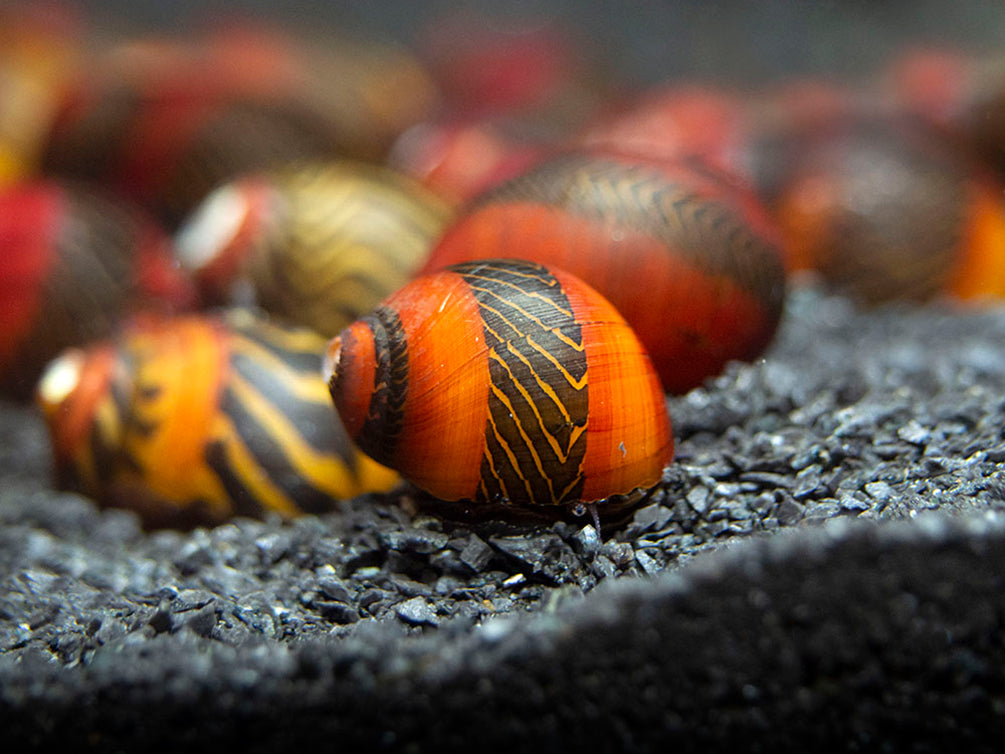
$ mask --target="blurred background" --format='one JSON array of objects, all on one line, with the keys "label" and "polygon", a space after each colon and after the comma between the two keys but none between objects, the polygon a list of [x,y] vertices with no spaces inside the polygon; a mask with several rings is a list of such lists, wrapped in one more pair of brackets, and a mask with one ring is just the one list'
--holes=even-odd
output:
[{"label": "blurred background", "polygon": [[509,24],[553,22],[579,32],[618,76],[640,85],[683,74],[713,77],[732,82],[760,81],[797,72],[863,76],[903,46],[922,43],[965,47],[976,52],[992,52],[1005,34],[1005,5],[997,0],[762,0],[611,0],[530,2],[447,1],[327,2],[323,0],[243,0],[231,2],[102,0],[79,5],[105,31],[179,29],[214,18],[244,14],[319,33],[329,30],[377,36],[413,45],[432,24],[447,17],[477,13]]}]

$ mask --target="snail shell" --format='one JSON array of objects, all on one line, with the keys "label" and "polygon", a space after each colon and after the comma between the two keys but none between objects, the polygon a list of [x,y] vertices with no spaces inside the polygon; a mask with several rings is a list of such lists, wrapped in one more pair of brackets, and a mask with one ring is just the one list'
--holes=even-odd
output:
[{"label": "snail shell", "polygon": [[934,134],[897,119],[870,118],[847,121],[819,134],[805,134],[789,143],[778,183],[768,200],[783,232],[792,269],[815,270],[831,288],[869,306],[900,299],[920,301],[947,294],[964,299],[1005,296],[1005,207],[1001,183]]},{"label": "snail shell", "polygon": [[185,526],[217,523],[235,515],[259,517],[268,512],[288,516],[332,510],[337,499],[391,488],[398,476],[356,451],[338,421],[333,422],[331,404],[319,367],[325,340],[309,330],[281,326],[241,309],[222,315],[193,315],[168,319],[134,318],[117,338],[82,349],[70,349],[50,364],[38,385],[37,398],[48,423],[59,485],[85,493],[105,504],[136,509],[148,526]]},{"label": "snail shell", "polygon": [[238,179],[216,190],[203,202],[177,235],[177,255],[210,300],[255,304],[287,320],[313,328],[329,337],[376,306],[380,301],[413,277],[449,218],[448,205],[410,179],[389,169],[347,161],[315,164]]},{"label": "snail shell", "polygon": [[754,194],[697,161],[657,161],[625,154],[594,152],[571,152],[553,158],[477,197],[460,217],[449,226],[430,255],[425,271],[480,257],[518,257],[560,267],[581,278],[608,299],[628,321],[646,348],[667,391],[681,394],[721,371],[730,359],[751,360],[764,351],[777,329],[785,297],[785,272],[775,227]]},{"label": "snail shell", "polygon": [[332,123],[298,93],[285,68],[265,47],[257,61],[239,51],[172,40],[140,39],[114,46],[83,70],[58,109],[42,162],[48,174],[94,182],[140,203],[173,229],[217,185],[243,173],[277,167],[296,160],[319,159],[342,153],[343,148]]},{"label": "snail shell", "polygon": [[662,84],[646,90],[628,104],[595,118],[577,138],[577,143],[584,147],[668,158],[699,156],[707,162],[726,169],[735,170],[733,155],[740,151],[746,139],[746,114],[741,98],[727,90],[699,84]]},{"label": "snail shell", "polygon": [[175,266],[169,237],[145,215],[114,199],[76,185],[40,181],[16,184],[0,191],[0,395],[28,399],[43,366],[64,348],[108,335],[119,317],[134,308],[156,306],[174,310],[192,304],[194,288]]},{"label": "snail shell", "polygon": [[329,344],[324,367],[334,403],[350,435],[365,452],[434,496],[446,501],[468,500],[529,510],[572,508],[656,485],[673,455],[673,440],[662,392],[645,350],[623,318],[594,290],[566,272],[521,260],[490,260],[462,264],[414,280],[370,314],[349,326]]}]

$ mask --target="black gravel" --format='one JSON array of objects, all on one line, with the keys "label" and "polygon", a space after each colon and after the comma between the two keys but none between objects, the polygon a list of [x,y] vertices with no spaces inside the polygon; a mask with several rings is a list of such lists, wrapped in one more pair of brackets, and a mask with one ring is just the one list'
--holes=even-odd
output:
[{"label": "black gravel", "polygon": [[0,725],[6,746],[107,751],[209,749],[232,743],[257,752],[311,745],[447,751],[489,746],[632,751],[751,750],[997,751],[1005,725],[1005,382],[1005,309],[957,310],[949,304],[859,312],[843,300],[802,288],[792,295],[779,339],[765,359],[754,365],[732,365],[726,374],[669,403],[679,450],[662,489],[628,521],[597,535],[587,520],[512,524],[444,520],[425,511],[410,491],[349,501],[335,514],[286,522],[238,520],[210,530],[144,532],[128,511],[100,511],[84,498],[49,488],[47,440],[34,410],[7,404],[0,411]]}]

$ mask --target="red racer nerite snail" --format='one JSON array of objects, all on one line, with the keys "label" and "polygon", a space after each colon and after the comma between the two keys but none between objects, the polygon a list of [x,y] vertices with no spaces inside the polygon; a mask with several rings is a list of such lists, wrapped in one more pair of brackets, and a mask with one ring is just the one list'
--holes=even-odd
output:
[{"label": "red racer nerite snail", "polygon": [[645,350],[625,321],[601,295],[569,273],[522,260],[489,260],[461,264],[414,280],[367,316],[349,326],[329,344],[324,366],[331,394],[348,433],[365,452],[437,498],[528,512],[593,509],[603,514],[631,504],[631,500],[609,499],[656,485],[673,454],[673,437],[659,382]]},{"label": "red racer nerite snail", "polygon": [[36,395],[50,429],[58,485],[84,493],[107,505],[136,509],[148,526],[186,526],[218,523],[234,515],[259,516],[269,512],[287,516],[333,510],[336,500],[372,491],[387,491],[399,477],[358,452],[336,420],[319,366],[326,340],[311,331],[278,325],[243,309],[225,314],[133,319],[118,337],[83,349],[70,349],[50,364],[39,383]]},{"label": "red racer nerite snail", "polygon": [[518,257],[565,268],[604,295],[628,321],[646,348],[667,392],[683,393],[719,373],[730,359],[750,360],[761,354],[773,337],[782,313],[785,291],[783,259],[774,225],[752,192],[698,161],[657,160],[617,153],[577,151],[557,156],[479,196],[447,230],[431,253],[426,270],[483,257]]}]

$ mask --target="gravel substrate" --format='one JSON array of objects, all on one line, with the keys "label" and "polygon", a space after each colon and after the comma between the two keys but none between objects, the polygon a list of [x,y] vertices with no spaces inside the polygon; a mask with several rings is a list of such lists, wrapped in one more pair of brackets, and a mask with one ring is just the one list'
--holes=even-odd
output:
[{"label": "gravel substrate", "polygon": [[250,751],[281,751],[293,744],[447,751],[492,745],[576,750],[592,744],[616,751],[765,750],[995,750],[1005,731],[1005,514],[1005,309],[963,312],[943,305],[858,312],[845,301],[804,288],[792,293],[781,333],[767,357],[755,365],[732,365],[725,375],[669,403],[678,453],[660,492],[626,522],[597,535],[587,521],[511,525],[443,520],[425,511],[409,491],[348,501],[338,513],[288,522],[238,520],[211,530],[145,533],[130,512],[100,511],[80,496],[50,490],[45,432],[31,408],[0,406],[0,718],[6,747],[57,746],[102,751],[208,749],[235,742]]}]

